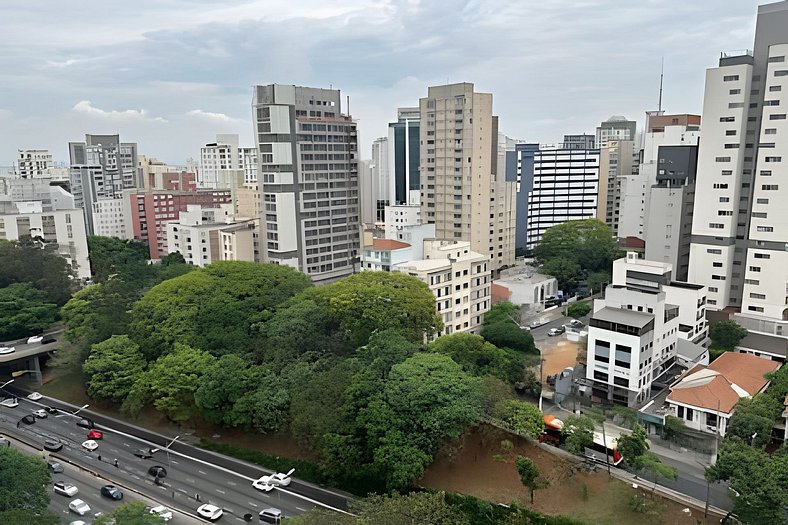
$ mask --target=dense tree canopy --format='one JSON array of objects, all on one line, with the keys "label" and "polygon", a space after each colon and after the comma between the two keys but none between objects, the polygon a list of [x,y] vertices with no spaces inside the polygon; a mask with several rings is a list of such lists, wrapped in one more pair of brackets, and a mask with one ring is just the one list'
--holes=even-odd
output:
[{"label": "dense tree canopy", "polygon": [[122,402],[130,392],[135,382],[145,370],[147,364],[137,344],[132,341],[125,335],[118,335],[93,345],[89,356],[83,366],[83,371],[88,375],[87,388],[87,393],[90,397],[109,399],[118,402]]},{"label": "dense tree canopy", "polygon": [[522,329],[518,325],[511,321],[499,321],[489,323],[485,322],[481,331],[481,336],[489,342],[499,348],[508,348],[522,353],[531,354],[537,354],[538,351],[534,343],[533,337],[528,330]]},{"label": "dense tree canopy", "polygon": [[127,275],[137,273],[142,273],[148,265],[149,247],[136,239],[126,240],[114,237],[96,236],[87,236],[89,256],[94,281],[98,283],[107,281],[111,277],[122,273]]},{"label": "dense tree canopy", "polygon": [[544,418],[543,414],[535,404],[514,400],[505,400],[496,407],[496,417],[502,421],[513,431],[519,434],[535,439],[544,429]]},{"label": "dense tree canopy", "polygon": [[47,302],[62,305],[66,302],[75,286],[73,278],[74,273],[67,261],[56,252],[57,245],[44,245],[27,237],[15,241],[0,240],[0,289],[15,283],[28,283],[46,294]]},{"label": "dense tree canopy", "polygon": [[148,359],[154,359],[169,350],[177,342],[208,351],[216,355],[247,352],[253,349],[256,339],[251,326],[271,315],[269,311],[312,284],[307,276],[287,266],[236,261],[222,261],[163,282],[150,289],[133,307],[130,328],[131,337],[137,341]]},{"label": "dense tree canopy", "polygon": [[575,454],[582,454],[586,448],[592,446],[593,442],[593,433],[595,429],[595,425],[594,420],[586,416],[578,415],[571,415],[564,422],[564,426],[561,432],[564,439],[564,445],[566,449]]},{"label": "dense tree canopy", "polygon": [[592,308],[591,304],[586,301],[577,301],[567,306],[566,313],[570,318],[579,319],[589,314]]},{"label": "dense tree canopy", "polygon": [[726,351],[732,351],[748,333],[747,329],[732,320],[727,320],[723,321],[719,321],[710,328],[709,335],[711,339],[711,344],[714,348]]},{"label": "dense tree canopy", "polygon": [[28,283],[15,283],[0,289],[0,340],[8,340],[20,338],[40,333],[54,323],[58,317],[58,310],[57,305],[51,302],[46,293],[34,287]]},{"label": "dense tree canopy", "polygon": [[44,512],[49,502],[49,496],[46,489],[50,482],[50,472],[45,462],[39,457],[23,453],[9,447],[0,447],[0,499],[0,512],[20,510],[35,514]]},{"label": "dense tree canopy", "polygon": [[111,513],[100,516],[92,523],[95,525],[165,525],[165,520],[160,516],[150,513],[145,503],[141,501],[136,501],[121,505],[114,509]]},{"label": "dense tree canopy", "polygon": [[457,333],[438,338],[427,347],[430,351],[447,355],[460,365],[467,372],[475,376],[491,375],[512,383],[519,381],[523,378],[524,365],[521,357],[512,350],[508,349],[501,349],[486,341],[481,336],[467,333]]}]

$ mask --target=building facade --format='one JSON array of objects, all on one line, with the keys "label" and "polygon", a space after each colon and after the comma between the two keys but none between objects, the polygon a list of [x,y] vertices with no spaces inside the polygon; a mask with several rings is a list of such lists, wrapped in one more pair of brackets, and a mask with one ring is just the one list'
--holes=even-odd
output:
[{"label": "building facade", "polygon": [[388,197],[391,205],[418,205],[420,201],[420,126],[421,118],[420,107],[402,107],[397,109],[397,121],[388,124],[389,166],[390,171]]},{"label": "building facade", "polygon": [[340,92],[336,90],[272,84],[255,88],[253,106],[259,155],[258,178],[263,210],[261,218],[261,253],[263,261],[291,266],[307,274],[315,281],[333,280],[354,272],[360,255],[360,224],[357,131],[356,122],[348,115],[342,114]]},{"label": "building facade", "polygon": [[50,177],[50,171],[54,166],[52,156],[49,150],[35,149],[33,150],[18,150],[16,170],[16,174],[20,177],[25,179],[30,178],[41,178]]},{"label": "building facade", "polygon": [[635,121],[629,121],[623,116],[614,115],[607,120],[603,122],[596,128],[595,143],[595,148],[602,148],[610,141],[635,141],[637,124]]},{"label": "building facade", "polygon": [[253,248],[253,234],[258,222],[254,219],[239,223],[234,221],[232,204],[222,204],[208,209],[200,205],[187,205],[187,210],[181,213],[177,222],[166,223],[167,233],[167,253],[180,252],[187,263],[202,267],[217,261],[228,260],[242,260],[251,262],[255,260]]},{"label": "building facade", "polygon": [[200,151],[200,166],[198,174],[198,187],[213,189],[226,186],[224,182],[227,178],[224,174],[228,171],[236,172],[244,169],[241,158],[239,146],[239,136],[235,134],[217,134],[215,142],[206,144]]}]

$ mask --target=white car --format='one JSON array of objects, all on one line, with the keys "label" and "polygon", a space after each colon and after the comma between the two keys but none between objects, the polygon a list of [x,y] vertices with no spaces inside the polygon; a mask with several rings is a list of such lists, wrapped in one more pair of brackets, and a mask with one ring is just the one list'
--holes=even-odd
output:
[{"label": "white car", "polygon": [[173,516],[172,511],[163,505],[157,506],[149,509],[150,514],[158,515],[160,517],[166,522],[171,520]]},{"label": "white car", "polygon": [[223,510],[222,508],[212,504],[207,503],[200,506],[197,510],[198,515],[211,521],[218,520],[223,514]]},{"label": "white car", "polygon": [[34,401],[37,401],[43,398],[43,395],[38,392],[33,392],[27,396],[27,399]]},{"label": "white car", "polygon": [[94,440],[90,439],[92,440],[87,440],[82,443],[82,447],[89,451],[95,451],[98,447],[98,443]]},{"label": "white car", "polygon": [[70,497],[74,496],[79,492],[77,487],[67,482],[63,481],[56,481],[53,486],[55,494],[58,494]]},{"label": "white car", "polygon": [[0,400],[0,405],[1,405],[8,408],[16,408],[19,404],[18,399],[16,398],[7,398],[1,401]]},{"label": "white car", "polygon": [[40,409],[33,411],[33,413],[37,418],[39,418],[43,419],[48,417],[48,415],[46,411],[42,409]]},{"label": "white car", "polygon": [[69,523],[69,525],[90,525],[86,522],[81,520],[77,520]]},{"label": "white car", "polygon": [[81,499],[75,499],[69,503],[69,510],[81,516],[83,516],[90,512],[90,506]]},{"label": "white car", "polygon": [[14,351],[15,353],[15,347],[0,347],[0,355],[4,355],[13,353]]},{"label": "white car", "polygon": [[43,336],[39,335],[40,336],[32,336],[27,339],[27,344],[32,344],[39,343],[43,340]]},{"label": "white car", "polygon": [[288,486],[291,482],[291,477],[295,470],[294,468],[287,473],[277,473],[262,477],[252,483],[254,488],[267,492],[278,486]]}]

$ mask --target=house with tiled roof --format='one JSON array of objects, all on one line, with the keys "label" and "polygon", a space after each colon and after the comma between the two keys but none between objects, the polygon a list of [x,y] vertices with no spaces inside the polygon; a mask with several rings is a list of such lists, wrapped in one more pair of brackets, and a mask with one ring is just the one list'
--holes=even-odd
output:
[{"label": "house with tiled roof", "polygon": [[666,400],[669,407],[669,414],[682,420],[686,427],[696,430],[724,436],[730,419],[734,412],[736,404],[740,399],[746,397],[750,398],[765,390],[770,382],[763,376],[780,368],[780,363],[749,354],[725,352],[708,366],[698,365],[689,370],[672,386]]}]

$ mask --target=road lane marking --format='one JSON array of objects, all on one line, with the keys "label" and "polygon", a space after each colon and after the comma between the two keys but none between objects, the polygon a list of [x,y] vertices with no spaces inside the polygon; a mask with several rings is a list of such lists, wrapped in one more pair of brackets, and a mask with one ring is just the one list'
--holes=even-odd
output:
[{"label": "road lane marking", "polygon": [[228,485],[232,486],[236,486],[238,484],[232,481],[228,481]]},{"label": "road lane marking", "polygon": [[207,475],[206,472],[202,471],[203,470],[198,470],[199,473],[203,475]]},{"label": "road lane marking", "polygon": [[185,478],[188,483],[196,483],[196,480],[193,478]]},{"label": "road lane marking", "polygon": [[226,492],[222,490],[217,488],[216,490],[217,492],[222,494],[226,494]]},{"label": "road lane marking", "polygon": [[253,507],[257,507],[258,505],[252,502],[248,502],[248,506],[249,505]]},{"label": "road lane marking", "polygon": [[303,512],[307,512],[306,509],[304,509],[300,507],[296,506],[295,508],[298,510],[299,510]]}]

